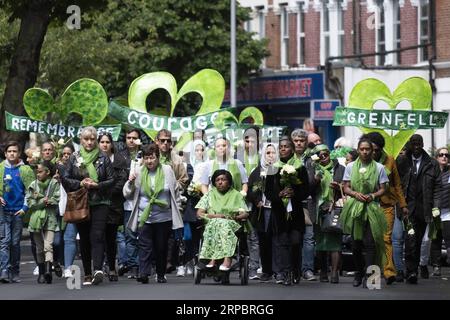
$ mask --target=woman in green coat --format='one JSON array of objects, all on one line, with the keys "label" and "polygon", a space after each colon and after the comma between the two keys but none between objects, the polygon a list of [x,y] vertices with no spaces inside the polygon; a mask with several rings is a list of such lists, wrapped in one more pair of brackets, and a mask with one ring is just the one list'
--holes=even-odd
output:
[{"label": "woman in green coat", "polygon": [[59,228],[57,217],[60,193],[60,186],[57,180],[51,178],[55,175],[56,167],[49,161],[44,161],[37,166],[37,179],[31,183],[27,190],[26,199],[29,210],[31,214],[28,229],[32,235],[36,245],[36,255],[39,271],[38,283],[44,283],[44,278],[46,283],[52,283],[53,246],[54,234]]}]

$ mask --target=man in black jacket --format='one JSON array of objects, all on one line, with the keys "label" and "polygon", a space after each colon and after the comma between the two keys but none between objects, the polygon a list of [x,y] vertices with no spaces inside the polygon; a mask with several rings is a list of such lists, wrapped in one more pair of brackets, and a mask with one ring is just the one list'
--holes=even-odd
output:
[{"label": "man in black jacket", "polygon": [[432,214],[433,209],[438,207],[438,193],[436,191],[439,185],[438,178],[440,174],[439,164],[424,151],[423,146],[423,139],[421,135],[415,134],[409,139],[410,147],[404,156],[400,156],[397,160],[400,175],[409,212],[409,218],[414,230],[414,234],[406,234],[405,249],[406,275],[408,283],[417,284],[417,273],[419,262],[421,243],[423,237],[427,226],[433,219]]}]

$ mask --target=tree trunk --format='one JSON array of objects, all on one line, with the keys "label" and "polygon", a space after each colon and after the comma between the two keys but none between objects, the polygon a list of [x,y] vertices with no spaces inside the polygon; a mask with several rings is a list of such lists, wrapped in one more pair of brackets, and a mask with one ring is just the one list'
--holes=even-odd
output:
[{"label": "tree trunk", "polygon": [[23,13],[21,17],[21,22],[16,49],[11,62],[2,104],[0,106],[0,143],[5,143],[11,140],[17,140],[24,146],[28,134],[23,132],[6,131],[5,115],[5,111],[18,115],[25,115],[25,112],[22,100],[26,90],[34,86],[38,75],[40,55],[41,49],[50,19],[51,0],[30,0],[27,9]]}]

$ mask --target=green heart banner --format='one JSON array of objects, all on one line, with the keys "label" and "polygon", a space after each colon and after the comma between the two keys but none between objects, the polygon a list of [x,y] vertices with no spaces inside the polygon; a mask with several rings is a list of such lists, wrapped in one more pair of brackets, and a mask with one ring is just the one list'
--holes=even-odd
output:
[{"label": "green heart banner", "polygon": [[[58,136],[64,138],[73,138],[78,137],[83,127],[70,126],[58,124],[53,124],[38,120],[34,120],[27,117],[18,116],[5,112],[6,124],[6,129],[12,131],[33,132],[43,134]],[[117,125],[106,125],[96,126],[97,131],[101,132],[105,131],[111,133],[114,141],[118,140],[121,130],[121,124]]]},{"label": "green heart banner", "polygon": [[[354,113],[345,114],[345,111],[336,112],[334,119],[337,125],[356,125],[363,133],[376,132],[380,133],[385,139],[385,145],[384,149],[386,153],[396,158],[404,146],[417,129],[422,128],[437,128],[441,127],[445,124],[444,116],[431,110],[432,95],[433,95],[430,84],[425,79],[418,77],[412,77],[402,81],[392,93],[389,87],[383,82],[374,78],[370,78],[360,81],[353,87],[348,100],[348,105],[347,112],[351,109],[358,109],[358,115],[353,119]],[[396,109],[402,102],[406,102],[411,106],[411,110]],[[374,109],[377,102],[381,102],[388,106],[387,110]],[[387,133],[385,129],[392,131]],[[392,130],[398,130],[398,132],[393,132]],[[357,124],[349,124],[354,122]],[[390,125],[390,127],[384,125]]]},{"label": "green heart banner", "polygon": [[361,126],[367,128],[401,130],[420,129],[443,128],[447,121],[448,113],[444,112],[425,111],[415,110],[390,110],[362,109],[346,107],[337,107],[335,112],[333,126]]},{"label": "green heart banner", "polygon": [[[188,117],[170,117],[140,112],[122,105],[116,101],[111,101],[109,105],[109,110],[108,115],[122,123],[145,130],[153,130],[158,131],[162,129],[173,131],[179,130],[191,132],[198,130],[204,130],[207,128],[218,125],[219,119],[224,118],[220,115],[230,115],[228,124],[233,123],[233,124],[240,123],[245,119],[249,117],[253,118],[255,125],[263,126],[263,117],[261,111],[254,107],[247,107],[239,114],[238,108],[226,108],[216,111]],[[220,122],[220,129],[224,128],[225,119]]]}]

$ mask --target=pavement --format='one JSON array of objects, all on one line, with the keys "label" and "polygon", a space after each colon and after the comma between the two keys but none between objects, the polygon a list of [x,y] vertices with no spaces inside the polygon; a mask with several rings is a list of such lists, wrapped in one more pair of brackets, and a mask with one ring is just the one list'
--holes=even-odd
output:
[{"label": "pavement", "polygon": [[[176,277],[174,272],[167,275],[168,283],[160,284],[151,279],[149,284],[142,284],[133,279],[119,277],[119,282],[110,282],[105,278],[103,282],[97,286],[81,286],[77,290],[76,281],[70,279],[58,278],[53,274],[53,284],[37,284],[37,277],[32,274],[35,265],[31,255],[29,239],[24,231],[24,238],[22,242],[21,283],[0,284],[0,300],[132,300],[202,300],[206,301],[221,300],[243,300],[248,301],[295,300],[450,300],[450,267],[442,268],[442,276],[425,279],[420,279],[417,285],[398,283],[388,286],[381,279],[381,288],[372,290],[352,286],[353,277],[340,277],[340,284],[323,283],[303,280],[298,284],[290,286],[279,285],[274,282],[262,283],[256,280],[249,280],[249,286],[242,286],[238,277],[238,272],[232,272],[230,278],[230,285],[224,285],[217,283],[211,278],[202,279],[201,284],[195,286],[193,276]],[[80,267],[81,261],[76,259],[75,264]]]}]

